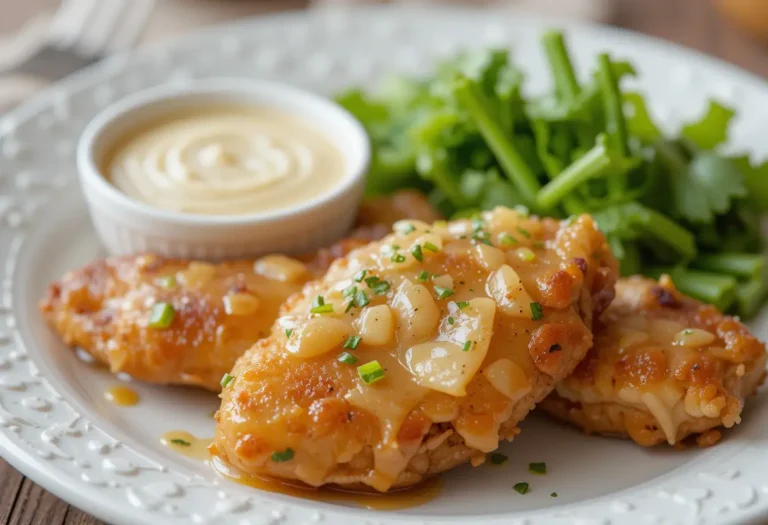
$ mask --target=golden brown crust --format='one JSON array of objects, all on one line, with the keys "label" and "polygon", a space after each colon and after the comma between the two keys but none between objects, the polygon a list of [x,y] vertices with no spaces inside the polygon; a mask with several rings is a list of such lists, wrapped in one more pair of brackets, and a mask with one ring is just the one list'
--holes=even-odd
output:
[{"label": "golden brown crust", "polygon": [[[283,302],[291,295],[299,291],[310,278],[322,275],[333,260],[388,233],[392,222],[408,216],[432,220],[436,213],[421,194],[406,191],[365,203],[361,208],[355,229],[349,237],[328,248],[301,258],[307,269],[292,267],[290,279],[282,280],[255,273],[253,260],[214,264],[156,256],[151,254],[117,257],[96,261],[69,273],[50,285],[47,297],[39,303],[42,314],[67,345],[81,348],[111,369],[150,383],[191,385],[219,392],[221,376],[230,370],[236,359],[256,341],[268,334]],[[171,327],[159,330],[147,326],[152,304],[168,301],[176,311]],[[246,309],[235,315],[227,313],[228,296],[235,294],[246,303]],[[167,286],[167,277],[177,280],[175,285]]]},{"label": "golden brown crust", "polygon": [[[470,460],[476,464],[503,439],[515,437],[519,420],[582,360],[592,341],[590,329],[596,299],[610,294],[617,267],[604,239],[587,216],[568,226],[553,220],[526,219],[518,226],[546,245],[536,251],[536,262],[524,262],[512,247],[503,252],[473,244],[460,232],[448,234],[439,227],[425,225],[414,233],[385,239],[337,261],[323,280],[311,283],[286,303],[282,318],[299,322],[295,332],[287,338],[282,322],[277,323],[270,338],[260,341],[238,361],[231,373],[237,378],[223,393],[222,409],[217,413],[216,451],[225,460],[246,473],[298,480],[314,485],[333,483],[353,486],[360,483],[380,490],[411,485],[428,476]],[[361,268],[393,285],[385,295],[371,295],[370,307],[386,306],[396,312],[406,300],[415,307],[395,328],[397,338],[382,346],[361,345],[353,352],[359,362],[352,366],[339,362],[340,345],[305,358],[296,356],[296,335],[318,317],[309,314],[313,297],[322,296],[334,305],[333,328],[365,314],[356,308],[345,314],[341,292]],[[485,294],[506,300],[485,290],[502,265],[487,267],[497,256],[513,267],[531,300],[542,304],[543,319],[533,321],[526,301],[524,316],[513,307],[508,314]],[[482,310],[477,298],[490,302],[493,319],[487,350],[474,367],[471,344],[463,355],[458,345],[451,348],[451,330],[464,325],[463,315],[475,315]],[[418,235],[439,235],[445,244],[438,253],[425,253],[424,262],[406,259],[407,270],[389,264],[389,256],[381,257],[387,246],[398,245],[406,255]],[[438,374],[420,371],[418,348],[435,344],[466,364]],[[355,367],[376,358],[386,370],[386,379],[373,385],[363,385]],[[450,278],[453,295],[442,301],[430,281],[419,286],[421,272]],[[490,375],[491,364],[517,387],[513,392],[502,393],[498,375]],[[276,463],[271,454],[291,448],[292,460]],[[470,371],[466,379],[458,379],[465,391],[444,378],[458,376],[465,365]],[[466,301],[471,304],[463,312],[450,305]],[[577,257],[591,262],[584,269],[574,261]],[[484,326],[483,317],[477,317],[472,327]],[[440,321],[428,319],[434,307]],[[426,294],[430,299],[422,305],[419,294]],[[498,217],[492,216],[485,221],[493,226]],[[466,221],[448,226],[468,226]],[[517,232],[513,224],[507,231]]]},{"label": "golden brown crust", "polygon": [[765,373],[766,355],[764,346],[735,318],[719,313],[714,307],[701,304],[679,293],[666,276],[658,282],[638,277],[620,280],[616,285],[617,298],[595,326],[595,345],[571,376],[558,385],[556,391],[540,405],[544,410],[589,432],[627,436],[642,446],[652,446],[663,442],[678,443],[690,435],[704,433],[699,440],[700,444],[709,446],[719,440],[719,433],[707,431],[720,426],[730,427],[739,422],[744,400],[756,390]]}]

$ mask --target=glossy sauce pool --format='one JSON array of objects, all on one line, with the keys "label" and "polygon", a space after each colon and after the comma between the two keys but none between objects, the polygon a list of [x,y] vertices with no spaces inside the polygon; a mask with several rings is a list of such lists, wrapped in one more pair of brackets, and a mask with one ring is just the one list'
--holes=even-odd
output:
[{"label": "glossy sauce pool", "polygon": [[124,385],[115,385],[106,389],[103,396],[109,401],[118,406],[134,406],[141,400],[137,392]]},{"label": "glossy sauce pool", "polygon": [[435,499],[441,491],[443,481],[438,477],[434,477],[412,488],[381,494],[373,492],[357,492],[327,487],[315,488],[304,485],[287,483],[242,473],[230,466],[215,453],[215,447],[211,447],[212,440],[197,437],[186,431],[170,431],[163,435],[161,441],[168,449],[192,459],[208,462],[219,475],[233,482],[267,492],[282,494],[309,500],[330,503],[353,504],[370,510],[389,511],[406,509],[421,506]]}]

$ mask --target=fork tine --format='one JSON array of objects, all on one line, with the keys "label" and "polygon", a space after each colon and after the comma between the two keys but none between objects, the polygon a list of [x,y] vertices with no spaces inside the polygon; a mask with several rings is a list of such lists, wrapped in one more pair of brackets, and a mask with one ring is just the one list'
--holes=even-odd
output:
[{"label": "fork tine", "polygon": [[126,13],[121,25],[118,27],[114,36],[107,46],[107,52],[112,53],[124,50],[132,46],[141,35],[146,27],[146,24],[155,6],[156,0],[131,0],[131,9]]},{"label": "fork tine", "polygon": [[95,10],[89,16],[76,44],[77,51],[91,57],[97,57],[105,54],[107,45],[115,31],[118,30],[130,6],[131,0],[101,0]]},{"label": "fork tine", "polygon": [[98,7],[98,0],[63,0],[61,5],[57,11],[51,24],[48,38],[50,43],[60,48],[65,48],[74,44],[77,40],[94,8]]}]

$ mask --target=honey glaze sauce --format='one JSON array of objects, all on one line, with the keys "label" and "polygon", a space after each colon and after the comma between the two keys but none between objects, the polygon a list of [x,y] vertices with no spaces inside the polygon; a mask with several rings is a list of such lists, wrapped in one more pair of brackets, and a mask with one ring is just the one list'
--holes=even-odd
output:
[{"label": "honey glaze sauce", "polygon": [[134,390],[124,385],[113,385],[105,390],[104,394],[104,398],[116,405],[121,406],[133,406],[139,403],[140,397]]},{"label": "honey glaze sauce", "polygon": [[393,511],[417,507],[430,502],[438,496],[442,487],[442,480],[438,477],[434,477],[412,488],[396,491],[392,491],[385,494],[373,492],[358,492],[327,486],[320,488],[315,488],[295,482],[289,483],[245,474],[230,466],[217,455],[213,448],[211,458],[211,464],[216,472],[230,481],[261,490],[320,502],[340,504],[353,504],[370,510],[387,511]]},{"label": "honey glaze sauce", "polygon": [[211,438],[198,438],[190,433],[185,431],[169,431],[162,435],[161,443],[166,447],[173,451],[189,458],[201,461],[208,461],[210,458],[209,448],[212,442]]}]

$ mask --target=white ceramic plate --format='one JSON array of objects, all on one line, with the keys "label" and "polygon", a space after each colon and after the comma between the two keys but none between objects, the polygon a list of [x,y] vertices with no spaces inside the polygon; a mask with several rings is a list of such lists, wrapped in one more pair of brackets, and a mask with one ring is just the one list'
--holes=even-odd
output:
[{"label": "white ceramic plate", "polygon": [[[714,448],[679,452],[664,446],[647,451],[627,442],[588,436],[535,415],[524,422],[522,436],[502,448],[511,461],[503,467],[463,467],[445,475],[440,497],[423,506],[389,514],[259,492],[219,478],[205,465],[166,451],[158,439],[167,430],[186,429],[201,437],[213,435],[211,413],[217,406],[217,397],[199,391],[135,385],[143,400],[137,407],[116,408],[103,399],[104,389],[116,379],[81,362],[48,331],[35,307],[50,280],[101,255],[76,182],[73,148],[84,125],[100,108],[122,96],[153,85],[224,75],[271,77],[327,93],[358,83],[374,84],[387,71],[424,72],[437,58],[466,47],[511,46],[529,74],[533,90],[546,87],[547,78],[537,40],[542,29],[555,24],[566,28],[579,67],[591,68],[596,52],[606,49],[632,60],[642,73],[637,87],[649,93],[653,109],[668,128],[698,112],[711,94],[738,108],[741,114],[731,136],[736,147],[766,154],[765,125],[768,120],[768,85],[730,66],[671,45],[615,30],[532,19],[515,19],[490,11],[365,8],[356,10],[288,14],[210,30],[135,57],[117,59],[64,82],[0,120],[0,447],[5,458],[35,481],[79,507],[117,525],[198,523],[247,525],[328,523],[333,525],[384,524],[564,524],[741,523],[768,520],[768,396],[751,399],[743,423]],[[546,460],[549,472],[545,477],[528,474],[527,463]],[[522,497],[511,488],[518,481],[529,481],[532,491]],[[752,325],[761,336],[768,336],[768,317]]]}]

